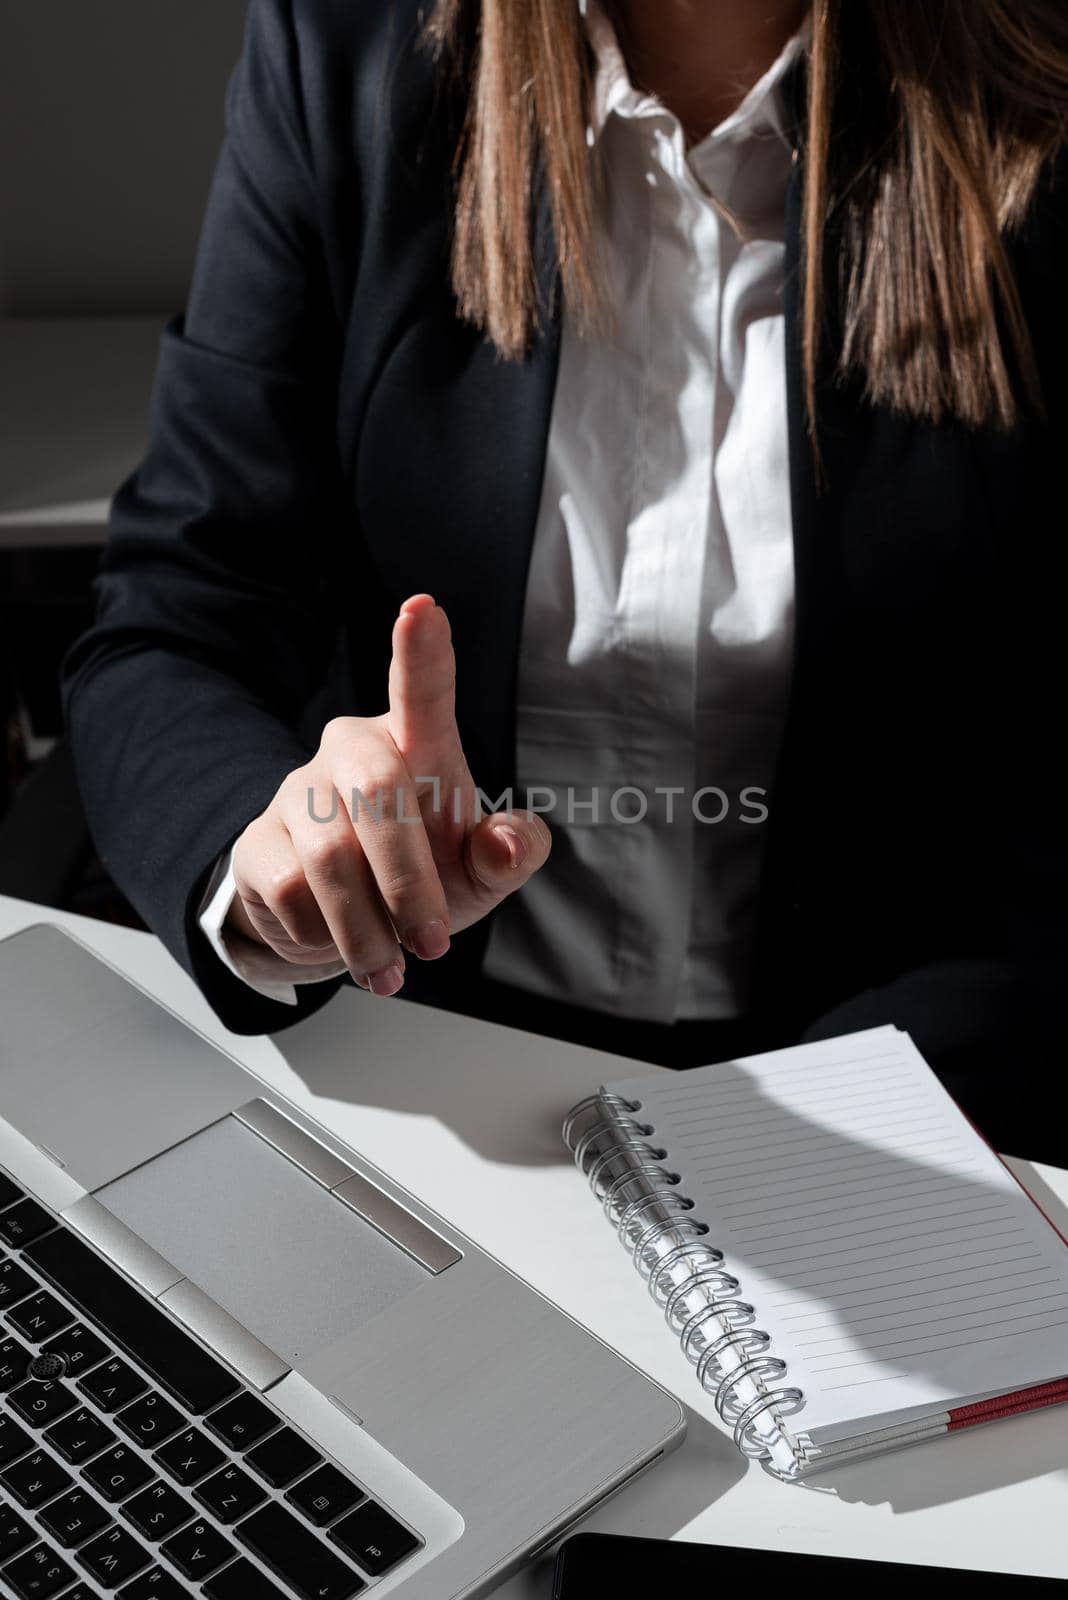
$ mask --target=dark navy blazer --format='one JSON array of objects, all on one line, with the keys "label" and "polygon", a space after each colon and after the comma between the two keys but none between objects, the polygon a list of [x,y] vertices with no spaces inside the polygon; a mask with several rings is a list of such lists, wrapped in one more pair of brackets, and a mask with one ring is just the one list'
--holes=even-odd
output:
[{"label": "dark navy blazer", "polygon": [[[326,714],[383,711],[392,619],[407,594],[429,590],[450,613],[458,656],[458,722],[476,781],[493,796],[513,782],[516,654],[556,370],[560,312],[550,231],[539,227],[543,330],[526,360],[508,363],[456,316],[448,279],[450,160],[459,111],[420,44],[417,0],[253,0],[187,312],[163,337],[148,458],[117,496],[94,627],[68,658],[66,687],[70,732],[91,826],[107,869],[235,1031],[276,1030],[323,1002],[335,985],[304,989],[297,1012],[258,997],[221,968],[195,924],[209,868],[311,750]],[[803,416],[798,315],[801,148],[786,203],[786,371],[797,592],[793,687],[780,766],[770,804],[754,1009],[778,1019],[782,1038],[890,1021],[909,1028],[941,1072],[997,1073],[1007,1096],[1065,1069],[1062,1005],[1065,856],[1055,753],[1064,739],[1060,663],[1065,601],[1064,425],[1068,404],[1068,230],[1062,169],[1049,176],[1013,252],[1045,383],[1046,413],[1005,434],[903,420],[867,403],[857,385],[821,381],[819,422],[827,486],[818,490]],[[435,979],[470,985],[484,949],[485,925],[459,936]],[[789,87],[796,129],[805,87],[796,71]],[[828,308],[837,264],[833,222],[827,255]]]}]

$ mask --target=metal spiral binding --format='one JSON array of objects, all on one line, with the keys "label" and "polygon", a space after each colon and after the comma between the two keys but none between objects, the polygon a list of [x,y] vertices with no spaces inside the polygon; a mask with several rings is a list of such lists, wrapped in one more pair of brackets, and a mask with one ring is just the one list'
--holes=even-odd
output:
[{"label": "metal spiral binding", "polygon": [[[590,1186],[679,1340],[685,1357],[695,1365],[698,1382],[712,1397],[718,1415],[732,1430],[736,1447],[773,1471],[768,1443],[757,1430],[756,1422],[767,1414],[783,1438],[782,1420],[804,1405],[803,1391],[783,1383],[787,1363],[770,1352],[770,1334],[755,1326],[755,1308],[741,1296],[741,1283],[725,1266],[723,1253],[707,1241],[708,1226],[692,1215],[694,1202],[679,1189],[680,1178],[665,1165],[669,1153],[653,1143],[654,1127],[637,1119],[642,1104],[607,1090],[579,1101],[563,1123],[563,1137]],[[742,1404],[735,1390],[747,1378],[758,1392],[756,1400]],[[686,1302],[698,1290],[705,1302],[694,1312]],[[729,1351],[737,1363],[727,1369],[720,1359]],[[671,1275],[685,1264],[687,1275],[676,1283]]]}]

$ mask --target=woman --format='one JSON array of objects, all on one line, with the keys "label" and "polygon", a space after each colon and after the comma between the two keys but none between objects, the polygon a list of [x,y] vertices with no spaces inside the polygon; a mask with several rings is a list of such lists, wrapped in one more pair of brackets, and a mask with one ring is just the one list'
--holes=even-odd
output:
[{"label": "woman", "polygon": [[890,1022],[906,1029],[990,1136],[1040,1155],[1025,1108],[1059,1068],[1063,846],[1045,788],[1060,700],[1056,648],[1065,546],[1055,526],[1068,362],[1064,185],[1068,25],[1052,0],[815,0],[619,1],[581,13],[574,0],[441,0],[427,21],[415,0],[253,0],[187,314],[164,336],[148,460],[117,497],[96,622],[67,663],[69,723],[90,819],[108,869],[234,1030],[272,1031],[323,1003],[345,973],[376,994],[402,992],[674,1065]]}]

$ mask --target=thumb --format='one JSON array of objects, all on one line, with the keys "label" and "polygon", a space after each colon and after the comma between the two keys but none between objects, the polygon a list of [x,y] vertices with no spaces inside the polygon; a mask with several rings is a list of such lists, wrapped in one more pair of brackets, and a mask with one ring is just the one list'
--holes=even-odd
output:
[{"label": "thumb", "polygon": [[530,812],[499,812],[482,819],[468,835],[465,850],[467,871],[486,909],[486,899],[501,900],[526,883],[547,861],[551,847],[551,835],[548,827],[540,817]]}]

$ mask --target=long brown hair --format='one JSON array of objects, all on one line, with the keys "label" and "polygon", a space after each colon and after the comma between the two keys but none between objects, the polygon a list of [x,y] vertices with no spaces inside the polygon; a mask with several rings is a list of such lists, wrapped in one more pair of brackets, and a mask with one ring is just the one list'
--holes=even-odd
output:
[{"label": "long brown hair", "polygon": [[[833,284],[837,333],[829,365],[838,377],[860,376],[867,396],[906,415],[1012,427],[1022,400],[1042,411],[1035,358],[1005,242],[1027,212],[1043,169],[1068,139],[1068,7],[1060,0],[813,0],[804,153],[802,343],[809,418],[812,423],[825,334],[825,290]],[[427,29],[433,45],[449,57],[466,96],[466,114],[457,151],[452,278],[462,316],[484,330],[504,357],[521,357],[541,321],[535,268],[534,197],[541,184],[547,193],[565,302],[583,327],[600,325],[602,305],[593,243],[597,176],[586,138],[592,65],[577,0],[438,0]],[[834,218],[838,249],[829,275],[825,258],[828,223]]]}]

